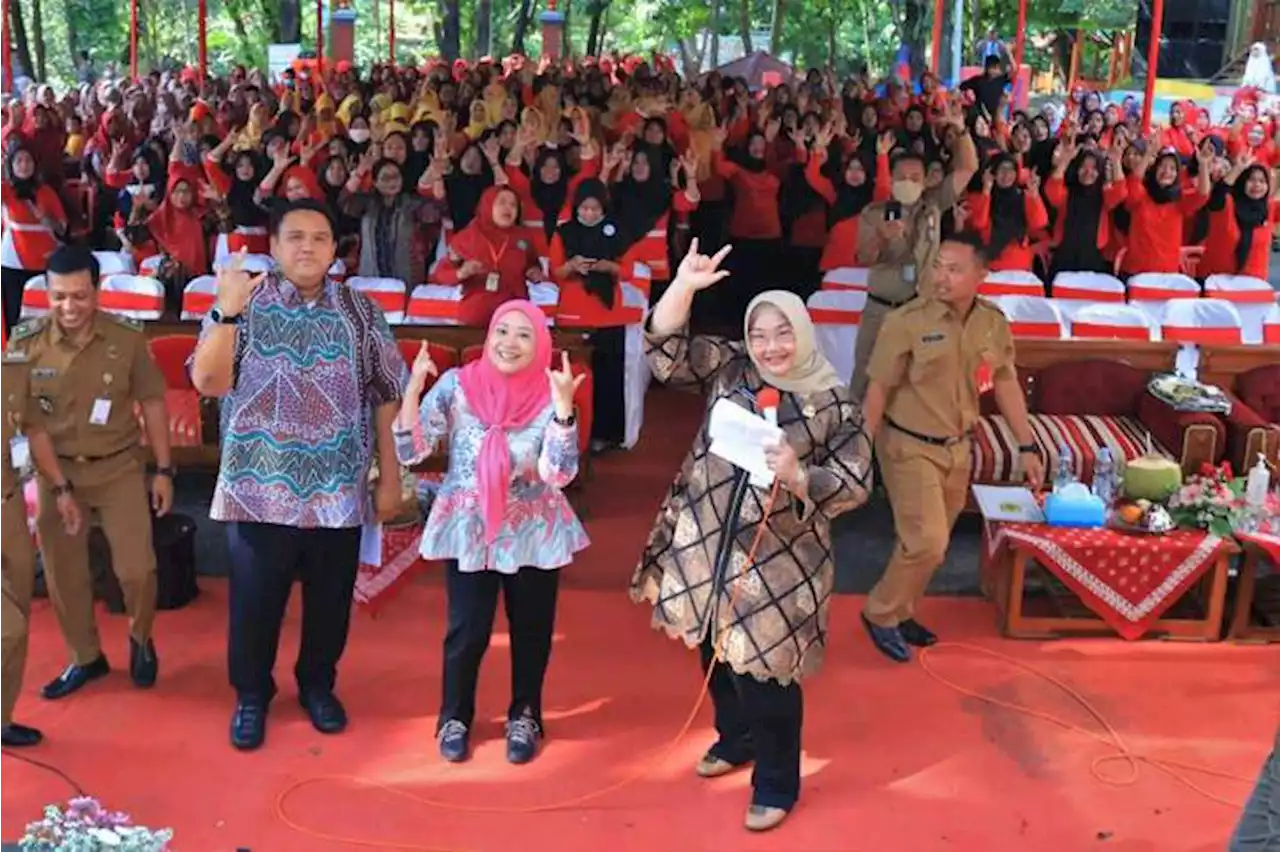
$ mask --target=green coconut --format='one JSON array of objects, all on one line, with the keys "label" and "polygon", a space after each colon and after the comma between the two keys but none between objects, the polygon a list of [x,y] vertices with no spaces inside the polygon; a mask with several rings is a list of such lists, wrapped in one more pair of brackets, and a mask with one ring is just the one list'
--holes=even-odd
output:
[{"label": "green coconut", "polygon": [[1132,459],[1125,465],[1123,485],[1123,490],[1126,497],[1135,500],[1145,499],[1155,502],[1162,502],[1175,492],[1182,484],[1182,472],[1180,467],[1174,460],[1152,455]]}]

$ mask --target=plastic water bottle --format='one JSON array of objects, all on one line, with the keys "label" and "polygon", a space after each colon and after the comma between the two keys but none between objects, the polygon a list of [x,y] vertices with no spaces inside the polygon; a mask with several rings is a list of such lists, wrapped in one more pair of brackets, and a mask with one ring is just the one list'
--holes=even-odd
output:
[{"label": "plastic water bottle", "polygon": [[1091,491],[1097,497],[1109,508],[1113,503],[1116,489],[1115,484],[1115,464],[1110,448],[1105,446],[1100,448],[1095,461]]},{"label": "plastic water bottle", "polygon": [[1053,486],[1055,493],[1075,481],[1073,457],[1070,449],[1065,442],[1058,447],[1058,464]]}]

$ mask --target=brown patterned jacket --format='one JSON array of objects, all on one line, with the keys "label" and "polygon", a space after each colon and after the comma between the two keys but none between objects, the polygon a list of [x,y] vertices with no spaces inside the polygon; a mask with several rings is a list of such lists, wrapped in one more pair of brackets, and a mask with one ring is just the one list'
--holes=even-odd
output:
[{"label": "brown patterned jacket", "polygon": [[[710,452],[706,419],[661,509],[631,583],[631,599],[654,605],[653,624],[695,648],[710,634],[723,659],[734,671],[786,684],[817,672],[823,659],[834,570],[829,522],[833,517],[865,503],[871,487],[871,446],[862,426],[861,412],[844,386],[803,397],[783,392],[777,420],[809,474],[808,501],[800,502],[783,488],[769,513],[753,565],[746,562],[770,493],[749,484],[747,474]],[[707,394],[707,414],[718,399],[727,398],[754,412],[754,395],[764,384],[741,344],[681,332],[670,336],[646,335],[646,352],[654,375],[662,382],[700,385]]]}]

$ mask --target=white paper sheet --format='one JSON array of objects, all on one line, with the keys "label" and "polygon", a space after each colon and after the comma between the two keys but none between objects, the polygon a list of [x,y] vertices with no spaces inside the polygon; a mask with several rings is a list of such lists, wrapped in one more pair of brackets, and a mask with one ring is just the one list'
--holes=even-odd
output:
[{"label": "white paper sheet", "polygon": [[711,440],[709,451],[748,473],[753,486],[767,488],[773,484],[774,474],[768,468],[765,453],[766,447],[778,445],[783,436],[782,430],[734,403],[722,398],[713,407],[707,432]]},{"label": "white paper sheet", "polygon": [[1025,487],[972,485],[971,489],[978,504],[979,509],[985,520],[990,521],[1041,523],[1045,522],[1045,517],[1032,492]]},{"label": "white paper sheet", "polygon": [[362,526],[359,550],[359,558],[360,564],[376,567],[382,567],[382,524],[376,521],[367,522]]}]

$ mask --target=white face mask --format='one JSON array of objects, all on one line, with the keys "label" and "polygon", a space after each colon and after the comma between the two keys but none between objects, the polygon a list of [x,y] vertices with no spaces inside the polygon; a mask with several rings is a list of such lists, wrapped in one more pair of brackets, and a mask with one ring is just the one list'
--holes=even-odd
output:
[{"label": "white face mask", "polygon": [[372,132],[366,128],[356,128],[351,130],[347,133],[350,139],[357,144],[363,144],[369,141]]},{"label": "white face mask", "polygon": [[905,206],[910,206],[916,203],[920,198],[925,188],[919,183],[912,181],[897,180],[893,182],[891,192],[894,199]]}]

